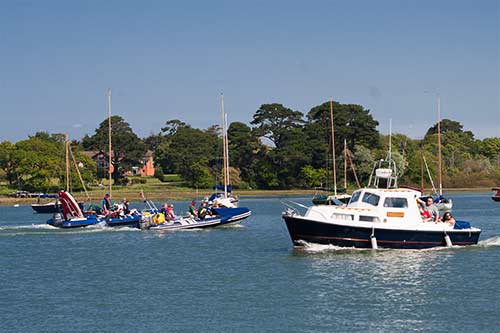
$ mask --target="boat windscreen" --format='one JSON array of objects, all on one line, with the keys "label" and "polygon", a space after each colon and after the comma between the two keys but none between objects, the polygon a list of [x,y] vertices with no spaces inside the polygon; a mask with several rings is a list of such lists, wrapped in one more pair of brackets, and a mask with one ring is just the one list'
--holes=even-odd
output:
[{"label": "boat windscreen", "polygon": [[377,206],[379,202],[380,198],[380,196],[376,195],[376,194],[368,192],[365,192],[364,196],[363,194],[362,202],[367,203],[374,206]]}]

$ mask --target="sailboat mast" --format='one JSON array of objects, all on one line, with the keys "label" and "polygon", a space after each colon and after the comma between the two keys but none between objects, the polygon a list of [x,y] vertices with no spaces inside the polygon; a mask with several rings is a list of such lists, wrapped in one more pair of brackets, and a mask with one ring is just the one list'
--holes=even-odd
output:
[{"label": "sailboat mast", "polygon": [[439,195],[442,195],[442,162],[441,141],[440,121],[440,117],[441,99],[439,93],[437,96],[437,115],[438,119],[437,126],[437,130],[438,150],[438,163],[439,183]]},{"label": "sailboat mast", "polygon": [[66,192],[69,192],[69,139],[68,134],[65,134],[65,172],[66,180]]},{"label": "sailboat mast", "polygon": [[344,137],[344,188],[347,192],[347,149],[346,140]]},{"label": "sailboat mast", "polygon": [[224,194],[226,198],[227,196],[227,179],[226,162],[227,158],[226,153],[226,148],[225,127],[225,120],[224,101],[224,97],[222,93],[221,94],[221,105],[222,125],[222,134],[223,154],[223,170],[224,190]]},{"label": "sailboat mast", "polygon": [[227,134],[228,128],[227,113],[225,113],[225,138],[226,162],[226,174],[227,184],[228,186],[231,185],[230,179],[229,160],[229,155],[228,136]]},{"label": "sailboat mast", "polygon": [[111,134],[112,130],[111,121],[111,89],[108,89],[108,94],[107,92],[108,100],[108,173],[109,179],[108,177],[109,185],[109,192],[110,198],[112,195],[112,155],[111,157],[112,151],[112,147]]},{"label": "sailboat mast", "polygon": [[332,154],[333,174],[334,194],[336,197],[337,193],[336,172],[335,151],[334,129],[333,112],[333,101],[334,100],[330,99],[330,114],[331,132],[331,136]]}]

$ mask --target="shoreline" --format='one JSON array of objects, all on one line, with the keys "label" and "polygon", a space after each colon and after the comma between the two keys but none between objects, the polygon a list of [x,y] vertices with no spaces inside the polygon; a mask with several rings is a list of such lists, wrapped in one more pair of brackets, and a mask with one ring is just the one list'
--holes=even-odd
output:
[{"label": "shoreline", "polygon": [[[145,191],[146,198],[156,201],[178,201],[199,200],[212,194],[213,190],[206,189],[201,191],[191,190],[172,190],[163,191]],[[297,189],[293,190],[239,190],[234,193],[240,197],[252,197],[265,196],[276,197],[302,195],[311,197],[317,192],[314,190],[306,190]],[[116,201],[126,198],[130,201],[142,201],[139,194],[140,189],[126,189],[128,190],[117,189],[112,192],[112,198]],[[0,196],[0,205],[24,204],[27,205],[37,202],[37,198],[17,198],[6,196]],[[474,193],[483,192],[491,192],[491,187],[483,187],[479,188],[447,188],[446,193],[465,193],[470,192]],[[106,191],[92,191],[88,193],[92,202],[100,201],[104,195]],[[87,201],[86,196],[84,192],[78,192],[73,195],[79,201]],[[40,203],[46,203],[52,200],[42,199]]]}]

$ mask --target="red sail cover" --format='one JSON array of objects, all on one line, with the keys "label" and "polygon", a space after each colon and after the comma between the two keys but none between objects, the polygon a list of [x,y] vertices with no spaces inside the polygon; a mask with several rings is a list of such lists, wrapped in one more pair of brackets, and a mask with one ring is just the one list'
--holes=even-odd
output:
[{"label": "red sail cover", "polygon": [[57,194],[59,195],[59,199],[62,205],[64,217],[69,220],[75,218],[83,218],[84,216],[78,204],[74,198],[70,193],[63,191],[61,191]]}]

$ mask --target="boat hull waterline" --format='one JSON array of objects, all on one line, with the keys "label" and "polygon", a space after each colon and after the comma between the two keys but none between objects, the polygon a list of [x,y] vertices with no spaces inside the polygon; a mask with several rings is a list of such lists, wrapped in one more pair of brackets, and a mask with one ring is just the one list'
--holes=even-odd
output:
[{"label": "boat hull waterline", "polygon": [[442,247],[447,246],[445,236],[448,235],[453,245],[459,245],[461,246],[477,244],[480,236],[480,230],[475,228],[458,230],[437,231],[390,229],[371,227],[347,226],[343,224],[328,223],[285,215],[283,217],[286,223],[292,241],[295,246],[303,246],[302,241],[319,244],[332,245],[343,247],[372,248],[371,236],[375,237],[379,248],[408,249],[422,249],[436,247]]}]

